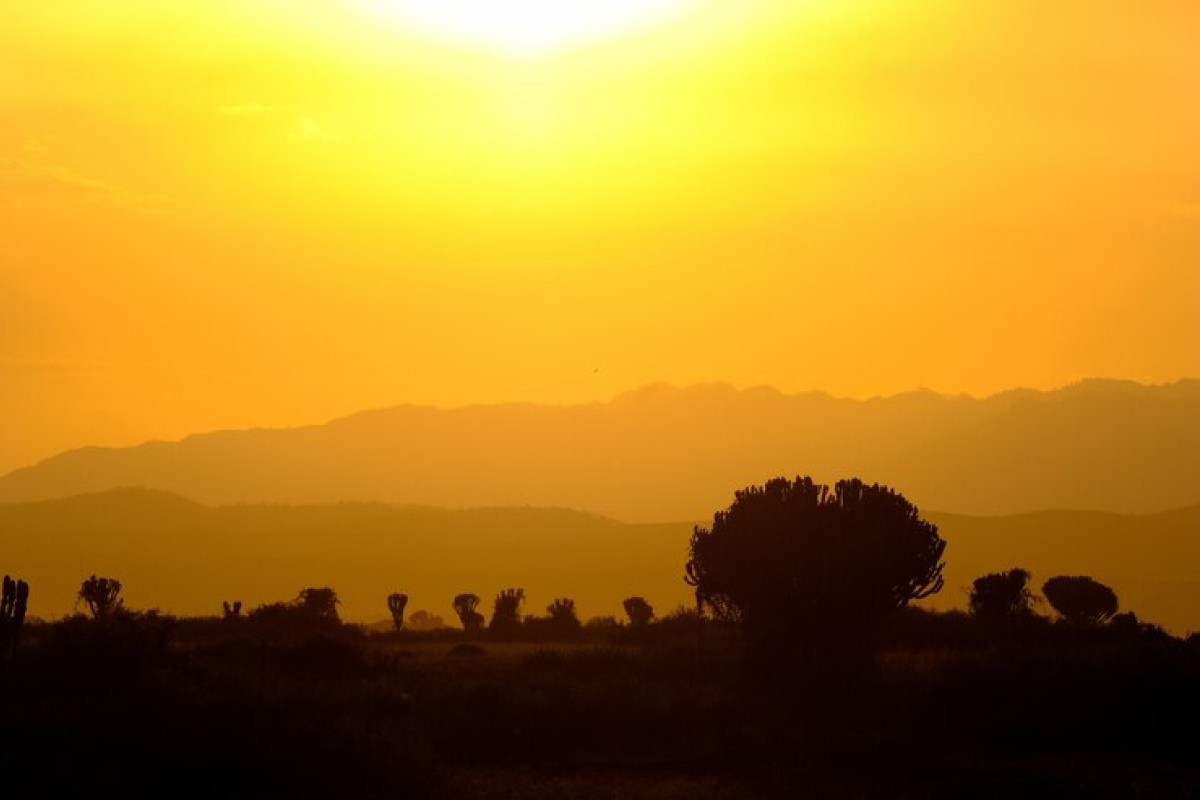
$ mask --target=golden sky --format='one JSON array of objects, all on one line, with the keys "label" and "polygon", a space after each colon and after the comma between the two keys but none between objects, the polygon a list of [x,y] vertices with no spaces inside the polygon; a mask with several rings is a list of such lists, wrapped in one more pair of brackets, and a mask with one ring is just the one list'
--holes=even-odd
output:
[{"label": "golden sky", "polygon": [[0,472],[74,445],[127,443],[220,427],[299,424],[396,402],[589,401],[660,379],[681,384],[712,380],[864,397],[919,387],[984,394],[1018,385],[1052,387],[1087,375],[1166,381],[1200,374],[1200,10],[1194,0],[1098,3],[1093,0],[556,0],[37,0],[0,9]]}]

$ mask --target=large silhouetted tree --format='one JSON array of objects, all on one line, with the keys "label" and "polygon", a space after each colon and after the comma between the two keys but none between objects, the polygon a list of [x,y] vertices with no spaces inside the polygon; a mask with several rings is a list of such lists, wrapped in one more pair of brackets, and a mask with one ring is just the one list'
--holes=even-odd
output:
[{"label": "large silhouetted tree", "polygon": [[1005,572],[988,574],[975,579],[969,598],[969,607],[971,614],[982,620],[995,621],[1028,617],[1032,614],[1032,608],[1035,598],[1028,588],[1031,574],[1024,569],[1016,568]]},{"label": "large silhouetted tree", "polygon": [[1057,576],[1049,579],[1042,587],[1042,593],[1053,608],[1063,617],[1070,622],[1079,625],[1097,625],[1109,621],[1119,610],[1118,597],[1111,588],[1086,576]]},{"label": "large silhouetted tree", "polygon": [[484,624],[484,616],[476,610],[481,600],[478,596],[472,593],[463,593],[456,596],[453,601],[453,607],[465,631],[473,631],[481,629]]},{"label": "large silhouetted tree", "polygon": [[518,628],[521,622],[520,609],[525,597],[524,589],[518,588],[511,588],[500,591],[494,601],[492,618],[489,625],[489,629],[496,632],[511,632]]},{"label": "large silhouetted tree", "polygon": [[119,596],[123,586],[119,580],[92,575],[82,583],[78,596],[79,600],[84,602],[92,616],[97,619],[105,618],[122,609],[123,601]]},{"label": "large silhouetted tree", "polygon": [[799,637],[808,644],[849,637],[861,639],[881,617],[941,590],[945,542],[938,536],[936,526],[921,519],[916,508],[901,495],[882,485],[868,485],[858,480],[843,480],[831,488],[807,478],[778,479],[737,492],[732,506],[716,514],[711,528],[695,527],[685,579],[696,588],[698,602],[720,618],[739,621],[757,637]]}]

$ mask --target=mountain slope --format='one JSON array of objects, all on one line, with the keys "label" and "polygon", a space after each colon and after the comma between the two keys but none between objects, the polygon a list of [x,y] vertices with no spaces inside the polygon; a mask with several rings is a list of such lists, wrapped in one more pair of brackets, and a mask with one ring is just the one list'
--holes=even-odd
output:
[{"label": "mountain slope", "polygon": [[816,393],[788,396],[766,388],[738,391],[722,384],[681,389],[654,385],[603,404],[562,407],[507,405],[440,410],[407,406],[365,413],[306,428],[220,432],[122,449],[82,448],[0,477],[0,502],[40,500],[125,486],[144,486],[178,493],[210,504],[369,501],[457,506],[524,504],[584,508],[620,519],[646,521],[703,518],[729,502],[734,489],[778,475],[811,474],[824,481],[850,475],[891,484],[920,505],[976,514],[1016,513],[1049,507],[1094,508],[1138,514],[1200,501],[1200,381],[1153,387],[1093,380],[1054,393],[1011,392],[980,400],[922,392],[865,401],[842,400]]},{"label": "mountain slope", "polygon": [[583,513],[558,509],[510,508],[454,510],[362,504],[205,507],[171,494],[139,489],[129,489],[36,503],[0,505],[0,571],[21,576],[32,585],[31,614],[55,615],[69,612],[81,580],[94,572],[120,578],[131,606],[194,614],[216,614],[222,600],[240,599],[248,605],[294,597],[302,586],[332,585],[339,590],[348,619],[386,618],[385,596],[400,590],[412,596],[411,611],[422,607],[452,618],[450,599],[459,592],[472,591],[489,600],[497,590],[512,585],[527,588],[535,613],[557,596],[572,595],[586,613],[615,613],[624,597],[668,586],[660,601],[671,605],[690,596],[680,577],[690,525],[628,525]]}]

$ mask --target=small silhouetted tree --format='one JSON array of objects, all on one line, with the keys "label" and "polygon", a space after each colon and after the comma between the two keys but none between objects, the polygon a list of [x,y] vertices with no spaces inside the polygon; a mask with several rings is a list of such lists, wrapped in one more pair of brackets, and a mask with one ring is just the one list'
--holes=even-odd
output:
[{"label": "small silhouetted tree", "polygon": [[696,589],[698,605],[710,609],[717,618],[740,622],[758,641],[812,645],[837,640],[864,642],[872,627],[884,616],[941,590],[945,542],[939,537],[936,526],[919,518],[918,510],[900,494],[882,485],[868,485],[858,480],[843,480],[831,488],[807,478],[780,479],[736,492],[733,505],[715,515],[711,528],[695,527],[685,579]]},{"label": "small silhouetted tree", "polygon": [[473,593],[462,593],[455,597],[452,605],[465,631],[473,631],[481,629],[484,624],[484,616],[477,611],[481,599]]},{"label": "small silhouetted tree", "polygon": [[301,590],[297,599],[297,605],[305,613],[319,620],[325,621],[340,622],[337,606],[340,602],[334,589],[327,587],[308,587]]},{"label": "small silhouetted tree", "polygon": [[387,601],[388,610],[391,614],[394,626],[397,631],[402,630],[404,626],[404,612],[409,599],[407,595],[402,593],[394,593],[388,596]]},{"label": "small silhouetted tree", "polygon": [[653,607],[642,597],[636,596],[628,598],[623,601],[623,608],[629,619],[632,626],[638,628],[645,626],[654,618],[654,612]]},{"label": "small silhouetted tree", "polygon": [[1117,614],[1119,607],[1117,595],[1111,588],[1087,576],[1055,576],[1046,581],[1041,590],[1053,609],[1071,623],[1084,626],[1097,625],[1107,622]]},{"label": "small silhouetted tree", "polygon": [[578,617],[574,600],[567,598],[558,598],[546,607],[551,627],[558,635],[573,635],[581,632],[582,626]]},{"label": "small silhouetted tree", "polygon": [[511,632],[519,627],[521,622],[520,609],[525,597],[524,589],[518,588],[509,588],[498,593],[494,601],[492,618],[488,628],[493,632]]},{"label": "small silhouetted tree", "polygon": [[22,580],[13,580],[10,576],[4,575],[2,585],[2,594],[0,594],[0,658],[5,657],[19,642],[21,630],[25,619],[29,592],[28,584]]},{"label": "small silhouetted tree", "polygon": [[243,605],[241,601],[234,601],[231,603],[228,601],[223,601],[222,606],[224,619],[232,621],[237,620],[241,618]]},{"label": "small silhouetted tree", "polygon": [[1005,572],[988,574],[975,579],[969,597],[969,609],[972,615],[982,620],[994,621],[1030,617],[1033,612],[1032,608],[1035,598],[1028,588],[1031,574],[1024,569],[1016,568]]},{"label": "small silhouetted tree", "polygon": [[83,582],[78,595],[78,599],[84,602],[94,619],[105,619],[123,608],[123,601],[119,596],[123,586],[119,580],[103,577],[98,577],[94,574]]}]

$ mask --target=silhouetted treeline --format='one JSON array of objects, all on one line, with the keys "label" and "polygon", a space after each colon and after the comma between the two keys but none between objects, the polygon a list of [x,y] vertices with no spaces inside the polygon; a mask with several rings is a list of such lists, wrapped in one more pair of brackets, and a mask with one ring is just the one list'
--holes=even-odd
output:
[{"label": "silhouetted treeline", "polygon": [[0,707],[0,780],[10,796],[435,797],[490,798],[891,796],[1199,796],[1200,636],[1181,640],[1121,609],[1115,591],[1089,576],[1050,576],[1035,594],[1032,575],[1021,567],[978,577],[967,593],[968,612],[933,613],[911,603],[943,588],[945,541],[905,498],[888,488],[849,480],[830,488],[800,478],[747,489],[693,537],[685,574],[697,592],[697,605],[657,615],[645,596],[625,599],[626,622],[609,616],[582,621],[571,597],[557,597],[537,613],[525,613],[526,593],[519,585],[498,592],[485,619],[480,596],[467,591],[441,600],[460,622],[455,628],[426,608],[406,614],[411,598],[399,590],[378,599],[391,618],[378,632],[342,621],[334,587],[304,587],[294,597],[250,608],[226,599],[206,618],[181,618],[127,607],[119,579],[92,575],[82,582],[77,599],[87,611],[56,622],[33,621],[26,613],[32,587],[5,577],[0,616]]}]

